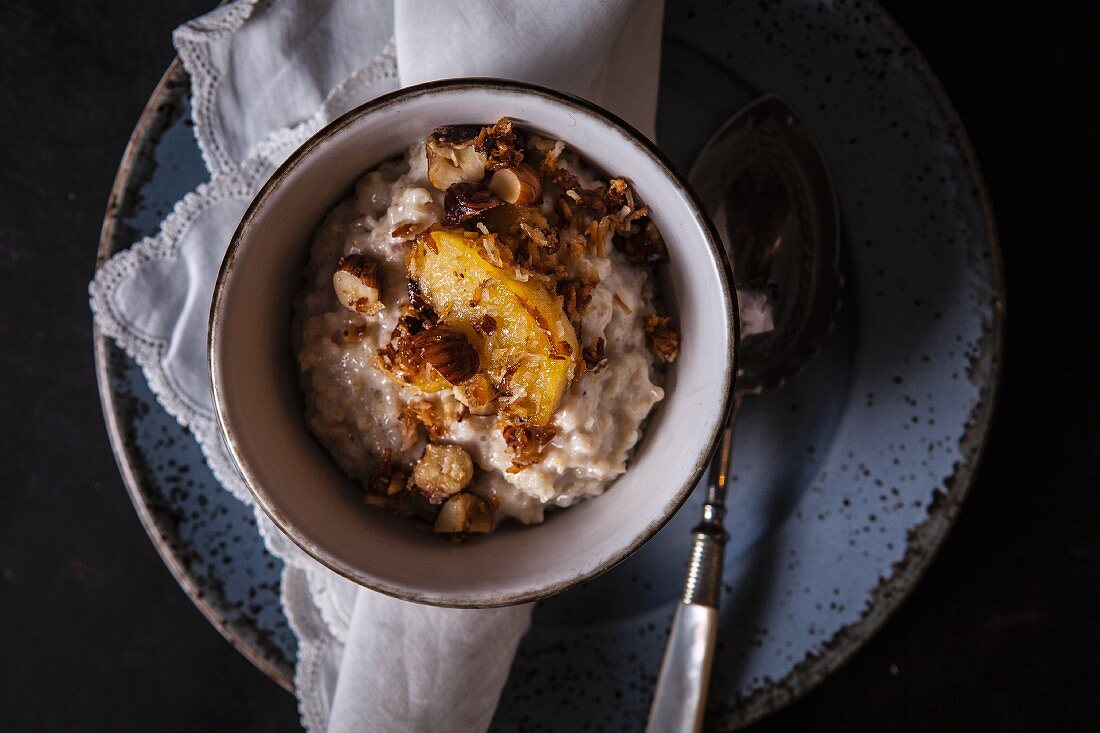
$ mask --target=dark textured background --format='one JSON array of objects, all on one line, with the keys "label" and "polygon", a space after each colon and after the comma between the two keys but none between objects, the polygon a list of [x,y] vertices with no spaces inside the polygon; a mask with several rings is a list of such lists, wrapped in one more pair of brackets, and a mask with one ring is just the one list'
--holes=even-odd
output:
[{"label": "dark textured background", "polygon": [[[837,674],[757,730],[1030,730],[1055,726],[1071,732],[1093,727],[1100,712],[1100,634],[1094,621],[1100,584],[1100,423],[1097,417],[1097,290],[1100,133],[1100,4],[1088,2],[950,2],[946,0],[885,0],[885,5],[928,58],[965,121],[986,174],[1001,229],[1009,291],[1009,339],[1001,400],[982,470],[956,527],[921,585],[879,634]],[[200,615],[164,568],[129,504],[108,445],[95,386],[86,285],[92,274],[100,223],[120,155],[148,95],[173,55],[169,30],[212,5],[210,0],[83,2],[19,0],[0,2],[0,468],[0,730],[295,730],[295,700],[237,654]]]}]

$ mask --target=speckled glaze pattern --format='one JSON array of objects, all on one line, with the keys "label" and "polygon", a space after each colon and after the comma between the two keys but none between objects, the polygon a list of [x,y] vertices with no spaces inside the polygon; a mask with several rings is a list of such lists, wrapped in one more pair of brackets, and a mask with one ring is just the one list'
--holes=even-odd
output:
[{"label": "speckled glaze pattern", "polygon": [[[223,490],[210,471],[194,438],[157,403],[138,365],[108,339],[96,333],[95,344],[99,386],[106,421],[120,470],[144,527],[178,582],[215,627],[239,650],[285,688],[290,689],[297,643],[279,604],[283,561],[269,554],[260,538],[252,510]],[[99,262],[142,237],[154,233],[175,202],[207,177],[191,128],[186,75],[177,61],[169,68],[145,110],[127,150],[109,202],[100,245]]]},{"label": "speckled glaze pattern", "polygon": [[[824,149],[836,178],[844,230],[844,303],[832,339],[806,370],[783,388],[747,402],[738,422],[722,615],[708,721],[711,730],[733,730],[779,707],[814,686],[870,636],[917,581],[959,510],[979,456],[995,395],[1003,333],[1003,282],[989,202],[964,132],[925,62],[876,4],[861,2],[669,3],[658,130],[662,146],[682,171],[725,119],[760,92],[779,91],[800,110]],[[279,562],[265,552],[250,512],[217,486],[192,438],[153,400],[137,367],[101,337],[96,340],[104,405],[123,475],[150,536],[189,595],[233,644],[286,687],[295,656],[294,640],[278,607]],[[494,720],[494,730],[641,730],[689,551],[688,535],[702,499],[697,491],[677,516],[632,558],[588,585],[539,604]],[[100,258],[153,231],[172,203],[206,177],[188,122],[185,77],[174,67],[154,95],[124,161],[105,223]]]}]

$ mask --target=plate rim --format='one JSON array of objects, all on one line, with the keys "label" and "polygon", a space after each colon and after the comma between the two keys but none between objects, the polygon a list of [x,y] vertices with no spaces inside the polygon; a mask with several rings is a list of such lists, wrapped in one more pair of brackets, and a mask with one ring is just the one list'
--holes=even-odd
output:
[{"label": "plate rim", "polygon": [[944,498],[931,507],[927,517],[909,530],[905,555],[894,567],[894,573],[877,584],[871,593],[869,606],[860,619],[839,629],[825,644],[822,653],[808,655],[783,678],[757,690],[742,701],[745,711],[720,729],[726,733],[742,729],[783,708],[816,688],[874,637],[918,585],[940,551],[968,495],[984,455],[1001,387],[1006,330],[1006,286],[1000,240],[989,190],[969,134],[941,82],[924,55],[878,0],[869,0],[869,6],[900,48],[910,48],[915,70],[925,83],[949,126],[947,134],[958,145],[964,166],[974,185],[987,234],[989,255],[989,285],[992,292],[992,320],[983,334],[984,344],[975,363],[988,362],[988,370],[979,386],[978,402],[971,411],[969,423],[960,442],[962,457],[951,477],[951,490],[945,493],[936,488],[935,496]]},{"label": "plate rim", "polygon": [[[142,485],[128,451],[129,447],[118,420],[118,408],[110,382],[110,351],[118,348],[93,321],[93,352],[96,383],[111,450],[128,495],[142,526],[173,578],[200,612],[231,646],[281,687],[293,694],[295,687],[293,678],[271,660],[264,657],[220,615],[218,611],[199,589],[160,531],[142,492]],[[97,272],[112,255],[111,244],[120,223],[117,214],[125,197],[135,159],[160,115],[159,105],[167,88],[175,82],[187,83],[188,76],[177,55],[161,77],[147,101],[127,142],[109,194],[107,207],[100,233],[95,268]]]},{"label": "plate rim", "polygon": [[[985,452],[1001,386],[1006,328],[1006,289],[1000,240],[988,187],[968,133],[941,82],[921,52],[878,0],[870,0],[868,7],[899,46],[911,49],[910,59],[949,126],[948,135],[958,147],[963,165],[972,181],[985,227],[989,254],[989,276],[986,284],[992,289],[992,319],[985,330],[978,362],[983,368],[978,380],[980,395],[970,415],[970,424],[961,440],[962,456],[951,479],[951,490],[929,510],[928,516],[910,530],[906,553],[890,577],[882,580],[871,593],[869,606],[860,619],[839,629],[826,643],[823,652],[806,656],[783,678],[766,685],[739,702],[737,714],[723,713],[720,730],[731,731],[743,728],[784,707],[813,690],[873,638],[916,587],[937,556],[970,491]],[[231,646],[287,691],[294,692],[293,675],[259,654],[237,630],[227,623],[201,594],[159,530],[146,502],[118,420],[115,399],[109,380],[109,350],[117,347],[93,324],[94,356],[97,385],[110,445],[123,482],[143,528],[179,586]],[[126,144],[108,199],[97,250],[96,271],[112,255],[111,244],[119,224],[118,213],[134,168],[134,160],[160,115],[158,107],[169,84],[188,78],[177,55],[153,90]]]}]

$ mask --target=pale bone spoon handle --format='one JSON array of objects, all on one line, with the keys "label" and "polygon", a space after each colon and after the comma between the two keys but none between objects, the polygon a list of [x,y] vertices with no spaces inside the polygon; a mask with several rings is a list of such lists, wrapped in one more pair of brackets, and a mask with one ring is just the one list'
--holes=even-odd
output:
[{"label": "pale bone spoon handle", "polygon": [[692,552],[682,598],[675,613],[646,728],[647,733],[694,733],[702,729],[718,624],[724,551],[728,536],[723,526],[733,427],[740,404],[739,397],[734,403],[718,449],[717,461],[712,461],[702,522],[694,528]]}]

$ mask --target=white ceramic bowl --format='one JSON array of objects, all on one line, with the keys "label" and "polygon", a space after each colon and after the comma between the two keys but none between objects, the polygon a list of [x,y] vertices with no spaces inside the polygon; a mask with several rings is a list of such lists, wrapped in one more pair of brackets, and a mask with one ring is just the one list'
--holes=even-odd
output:
[{"label": "white ceramic bowl", "polygon": [[[360,584],[400,598],[437,605],[474,607],[516,604],[559,592],[608,569],[640,547],[674,514],[701,476],[726,414],[733,377],[737,322],[732,280],[719,240],[689,188],[655,147],[622,121],[584,101],[533,86],[495,80],[471,79],[429,83],[384,96],[343,115],[304,144],[269,180],[248,209],[224,258],[211,309],[209,355],[215,404],[227,446],[259,504],[282,530],[319,562]],[[563,511],[550,511],[543,525],[505,525],[493,534],[456,546],[362,502],[362,489],[344,474],[308,430],[291,347],[291,306],[299,290],[310,236],[329,209],[375,164],[403,153],[411,143],[444,124],[490,123],[507,114],[525,127],[563,141],[605,172],[626,177],[651,209],[672,257],[663,296],[682,329],[682,349],[665,382],[666,396],[649,419],[627,471],[604,494]]]}]

